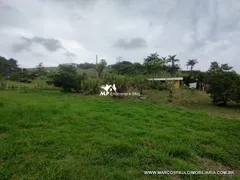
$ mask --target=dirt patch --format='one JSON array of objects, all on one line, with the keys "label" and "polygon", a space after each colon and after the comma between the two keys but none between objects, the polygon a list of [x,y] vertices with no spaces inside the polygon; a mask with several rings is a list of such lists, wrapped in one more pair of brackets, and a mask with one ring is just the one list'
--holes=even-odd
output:
[{"label": "dirt patch", "polygon": [[208,170],[209,171],[230,171],[234,170],[229,167],[224,165],[219,162],[217,162],[213,160],[206,158],[200,158],[200,161],[204,169]]},{"label": "dirt patch", "polygon": [[208,171],[232,171],[235,173],[232,175],[228,175],[231,176],[238,176],[239,178],[240,174],[240,169],[232,169],[232,168],[215,161],[207,158],[200,158],[199,156],[199,160],[201,164],[201,168],[202,166],[203,170]]},{"label": "dirt patch", "polygon": [[9,133],[5,132],[4,133],[0,133],[0,136],[3,137],[7,137]]}]

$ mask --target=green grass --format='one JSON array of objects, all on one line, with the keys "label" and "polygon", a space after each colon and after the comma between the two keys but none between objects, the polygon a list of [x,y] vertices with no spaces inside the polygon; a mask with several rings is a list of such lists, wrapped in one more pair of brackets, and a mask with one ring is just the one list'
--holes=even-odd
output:
[{"label": "green grass", "polygon": [[37,83],[36,80],[35,80],[30,83],[26,83],[22,82],[14,81],[7,80],[6,83],[7,84],[9,89],[11,89],[12,85],[15,86],[15,88],[15,90],[17,86],[18,88],[18,86],[22,87],[26,86],[24,87],[32,88],[32,89],[36,87]]},{"label": "green grass", "polygon": [[83,96],[75,94],[63,94],[59,92],[46,92],[24,93],[13,91],[0,91],[0,179],[99,179],[225,179],[237,178],[237,176],[221,175],[144,175],[143,171],[150,170],[177,170],[181,171],[202,170],[233,170],[238,174],[240,167],[240,123],[239,119],[231,119],[224,117],[211,116],[200,110],[182,108],[165,104],[153,103],[153,98],[146,101],[130,99],[113,99],[109,97],[89,96]]},{"label": "green grass", "polygon": [[48,85],[47,83],[43,82],[42,81],[42,86],[40,89],[38,86],[37,80],[32,81],[31,83],[27,83],[23,82],[13,81],[8,80],[7,79],[6,84],[8,86],[4,87],[4,90],[13,91],[17,90],[20,91],[33,91],[50,90],[59,90],[61,89],[52,85]]},{"label": "green grass", "polygon": [[190,110],[204,112],[210,115],[211,116],[217,116],[229,118],[234,119],[240,119],[240,106],[230,102],[228,107],[223,107],[217,106],[212,104],[212,99],[211,99],[209,94],[208,94],[204,91],[194,90],[176,89],[173,94],[174,96],[172,104],[168,102],[168,92],[166,91],[159,91],[145,90],[144,93],[149,96],[148,100],[147,101],[151,103],[160,104],[165,104],[170,106],[177,107],[185,108],[186,110]]}]

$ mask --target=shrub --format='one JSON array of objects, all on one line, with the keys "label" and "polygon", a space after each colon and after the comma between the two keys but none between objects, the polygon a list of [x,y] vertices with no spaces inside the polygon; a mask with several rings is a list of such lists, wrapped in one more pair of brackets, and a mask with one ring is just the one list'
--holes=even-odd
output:
[{"label": "shrub", "polygon": [[100,93],[100,80],[98,79],[87,77],[89,78],[84,79],[82,82],[82,90],[85,95],[89,95],[98,94]]},{"label": "shrub", "polygon": [[166,87],[166,83],[159,81],[151,81],[151,88],[155,90],[159,90],[160,91],[168,89]]},{"label": "shrub", "polygon": [[207,80],[210,86],[209,87],[207,90],[207,92],[211,94],[211,98],[213,99],[213,103],[215,103],[218,105],[222,105],[226,106],[229,101],[233,101],[239,103],[240,101],[240,76],[235,72],[231,72],[227,71],[227,72],[221,69],[218,69],[214,71],[209,71],[207,76]]},{"label": "shrub", "polygon": [[175,82],[173,81],[166,81],[165,85],[166,83],[166,88],[169,93],[168,100],[170,102],[172,102],[173,98],[173,96],[175,88]]},{"label": "shrub", "polygon": [[76,68],[72,66],[59,65],[59,72],[54,75],[53,76],[53,84],[57,87],[61,87],[64,92],[73,92],[71,91],[79,92],[81,89],[81,82],[83,79],[83,77],[77,74]]},{"label": "shrub", "polygon": [[138,76],[134,78],[134,85],[140,92],[140,94],[143,94],[143,90],[146,88],[147,88],[149,82],[146,78],[145,76]]},{"label": "shrub", "polygon": [[20,78],[19,81],[22,82],[27,82],[29,80],[26,78]]},{"label": "shrub", "polygon": [[46,80],[46,84],[51,85],[53,84],[53,81],[48,80],[47,82]]},{"label": "shrub", "polygon": [[[108,74],[110,75],[106,76],[105,81],[103,81],[107,84],[115,84],[117,93],[126,93],[128,89],[131,85],[132,83],[132,79],[123,75]],[[113,97],[119,97],[115,95],[114,95]]]},{"label": "shrub", "polygon": [[9,80],[16,81],[20,81],[21,77],[21,74],[18,72],[13,72],[9,78]]},{"label": "shrub", "polygon": [[4,77],[0,74],[0,88],[4,88],[6,86],[6,82]]}]

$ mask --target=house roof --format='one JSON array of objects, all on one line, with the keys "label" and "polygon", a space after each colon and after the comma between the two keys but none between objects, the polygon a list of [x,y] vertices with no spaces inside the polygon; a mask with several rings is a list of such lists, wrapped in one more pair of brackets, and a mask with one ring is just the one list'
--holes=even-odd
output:
[{"label": "house roof", "polygon": [[183,77],[178,77],[174,78],[152,78],[147,80],[161,81],[165,81],[178,80],[183,80]]}]

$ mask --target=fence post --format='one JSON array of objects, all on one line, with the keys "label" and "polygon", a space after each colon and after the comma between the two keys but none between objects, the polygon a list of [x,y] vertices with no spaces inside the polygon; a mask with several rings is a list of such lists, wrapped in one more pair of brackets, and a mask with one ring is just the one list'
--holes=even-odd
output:
[{"label": "fence post", "polygon": [[8,83],[6,86],[6,90],[8,90]]}]

